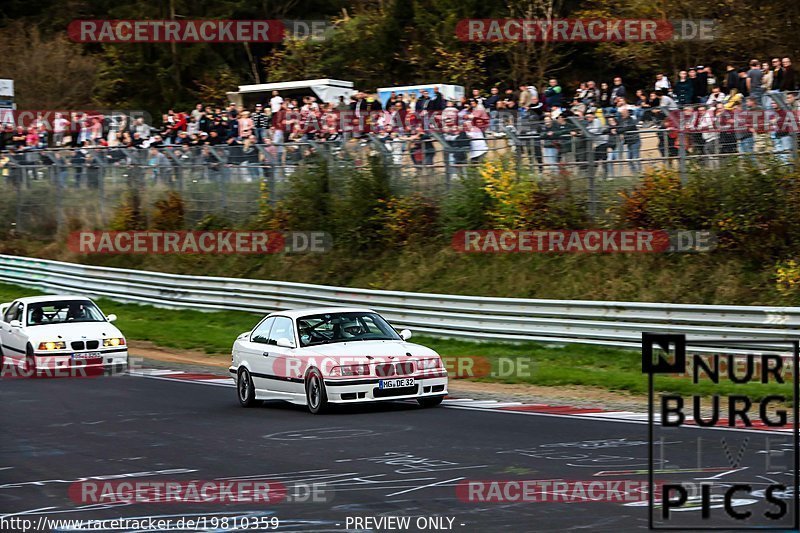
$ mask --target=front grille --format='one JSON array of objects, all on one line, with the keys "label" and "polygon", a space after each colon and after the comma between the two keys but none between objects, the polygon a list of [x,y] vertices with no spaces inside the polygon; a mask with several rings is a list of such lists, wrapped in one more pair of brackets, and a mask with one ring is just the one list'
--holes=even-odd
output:
[{"label": "front grille", "polygon": [[395,365],[395,371],[397,375],[409,375],[414,373],[415,367],[412,362],[406,362],[404,363],[399,363]]},{"label": "front grille", "polygon": [[74,350],[84,350],[85,348],[85,342],[83,341],[75,341],[71,343],[71,348]]},{"label": "front grille", "polygon": [[385,389],[373,388],[373,398],[382,398],[400,396],[417,394],[418,390],[418,385],[413,385],[415,386],[407,387]]},{"label": "front grille", "polygon": [[98,349],[99,345],[99,341],[95,340],[91,341],[87,341],[86,344],[86,348],[90,350]]},{"label": "front grille", "polygon": [[414,373],[415,367],[412,362],[404,362],[406,363],[386,364],[378,364],[375,369],[377,377],[388,377],[398,375],[410,375]]},{"label": "front grille", "polygon": [[375,369],[377,377],[387,377],[395,375],[395,365],[391,364],[378,364]]}]

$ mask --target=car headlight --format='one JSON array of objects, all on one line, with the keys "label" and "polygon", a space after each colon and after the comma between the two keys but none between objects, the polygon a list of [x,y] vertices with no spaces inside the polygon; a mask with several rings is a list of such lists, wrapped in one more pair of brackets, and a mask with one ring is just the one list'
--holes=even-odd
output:
[{"label": "car headlight", "polygon": [[66,348],[66,345],[64,341],[48,341],[46,342],[41,342],[38,347],[38,350],[43,351],[62,350]]},{"label": "car headlight", "polygon": [[441,367],[441,362],[440,358],[436,358],[432,359],[423,359],[418,362],[418,368],[421,370],[425,370],[436,369]]},{"label": "car headlight", "polygon": [[369,375],[370,371],[368,365],[348,365],[344,366],[332,367],[330,375],[334,377],[341,376],[360,376]]},{"label": "car headlight", "polygon": [[124,346],[125,344],[125,339],[123,338],[106,338],[108,339],[103,339],[103,346],[106,347],[111,347]]}]

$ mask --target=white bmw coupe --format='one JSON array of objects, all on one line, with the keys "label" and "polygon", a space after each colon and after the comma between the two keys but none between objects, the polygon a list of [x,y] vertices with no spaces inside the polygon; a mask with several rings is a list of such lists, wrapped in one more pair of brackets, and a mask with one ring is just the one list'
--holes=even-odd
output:
[{"label": "white bmw coupe", "polygon": [[332,404],[343,404],[389,400],[416,399],[424,408],[439,405],[447,393],[448,377],[440,356],[430,348],[407,342],[412,333],[406,329],[399,333],[380,315],[369,309],[333,307],[274,312],[262,319],[253,330],[240,334],[233,345],[230,372],[235,381],[239,403],[245,407],[253,406],[258,400],[279,399],[306,406],[311,413],[321,413]]},{"label": "white bmw coupe", "polygon": [[7,376],[9,372],[29,377],[44,374],[63,376],[81,376],[88,370],[108,369],[120,371],[127,367],[128,359],[126,340],[119,330],[111,323],[116,319],[115,315],[105,316],[93,301],[85,297],[57,296],[24,297],[0,306],[0,367]]}]

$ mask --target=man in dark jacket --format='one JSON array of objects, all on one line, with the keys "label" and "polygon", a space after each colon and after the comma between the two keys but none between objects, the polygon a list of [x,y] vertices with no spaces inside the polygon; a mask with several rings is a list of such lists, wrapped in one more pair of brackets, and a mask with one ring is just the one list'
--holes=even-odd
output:
[{"label": "man in dark jacket", "polygon": [[623,85],[621,77],[615,77],[613,80],[613,85],[611,93],[611,102],[616,102],[618,98],[626,99],[627,95],[625,86]]},{"label": "man in dark jacket", "polygon": [[627,149],[627,154],[632,172],[636,175],[641,172],[641,164],[640,160],[641,142],[637,126],[637,120],[630,113],[628,108],[624,107],[620,109],[620,117],[617,132],[623,136],[624,145]]},{"label": "man in dark jacket", "polygon": [[683,70],[679,72],[679,79],[675,85],[675,92],[678,104],[681,106],[689,105],[693,102],[694,92],[694,84],[688,77],[688,72]]},{"label": "man in dark jacket", "polygon": [[556,78],[551,78],[549,81],[549,86],[545,91],[545,103],[548,110],[561,109],[563,108],[563,92]]},{"label": "man in dark jacket", "polygon": [[484,100],[484,106],[490,117],[490,122],[489,131],[496,132],[499,128],[499,119],[498,121],[499,114],[497,109],[497,105],[501,97],[499,93],[499,89],[493,86],[490,90],[490,96]]},{"label": "man in dark jacket", "polygon": [[777,91],[780,90],[783,78],[783,70],[780,58],[775,57],[771,61],[772,75],[772,79],[771,90]]},{"label": "man in dark jacket", "polygon": [[732,96],[734,94],[734,91],[738,91],[739,83],[739,75],[737,69],[733,65],[729,64],[726,68],[725,88],[728,94]]},{"label": "man in dark jacket", "polygon": [[789,57],[784,57],[782,60],[783,77],[781,83],[780,90],[785,92],[788,91],[795,91],[797,88],[796,74]]},{"label": "man in dark jacket", "polygon": [[698,65],[696,69],[693,69],[696,74],[692,77],[694,93],[694,99],[695,103],[704,103],[709,95],[708,77],[708,73],[703,65]]},{"label": "man in dark jacket", "polygon": [[431,102],[431,99],[427,90],[423,89],[420,96],[417,100],[415,104],[415,112],[420,116],[423,112],[427,112],[429,106]]},{"label": "man in dark jacket", "polygon": [[433,87],[433,95],[430,103],[428,107],[428,111],[443,111],[446,106],[446,100],[440,90],[438,86]]},{"label": "man in dark jacket", "polygon": [[737,84],[738,93],[742,94],[743,98],[746,98],[750,96],[750,92],[747,81],[748,79],[747,73],[748,69],[746,68],[741,68],[738,72],[738,86]]}]

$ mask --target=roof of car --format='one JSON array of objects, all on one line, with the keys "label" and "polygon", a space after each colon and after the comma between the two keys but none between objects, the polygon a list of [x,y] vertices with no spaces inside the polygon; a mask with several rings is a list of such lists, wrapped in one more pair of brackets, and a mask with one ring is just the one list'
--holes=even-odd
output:
[{"label": "roof of car", "polygon": [[82,296],[56,295],[44,295],[42,296],[37,296],[18,298],[16,301],[26,304],[57,301],[83,301],[90,300],[90,298]]},{"label": "roof of car", "polygon": [[312,308],[307,308],[278,311],[271,313],[271,315],[279,315],[288,317],[294,319],[306,316],[313,315],[333,313],[360,312],[374,313],[374,311],[368,308],[350,307],[316,307]]}]

